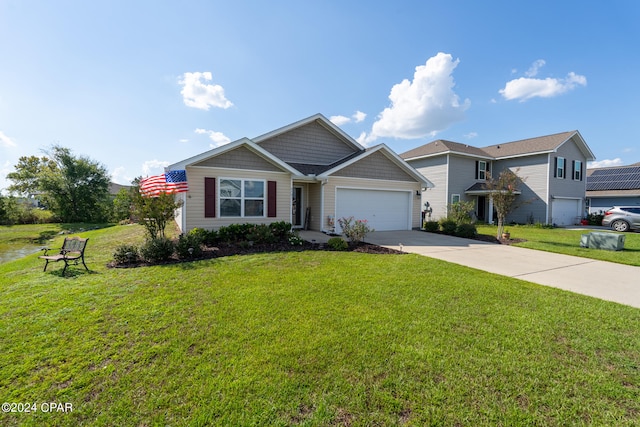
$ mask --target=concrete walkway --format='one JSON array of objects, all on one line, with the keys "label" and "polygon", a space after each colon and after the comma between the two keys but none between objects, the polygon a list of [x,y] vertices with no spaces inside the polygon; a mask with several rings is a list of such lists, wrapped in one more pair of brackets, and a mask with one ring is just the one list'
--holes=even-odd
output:
[{"label": "concrete walkway", "polygon": [[366,242],[418,254],[478,269],[543,285],[550,286],[602,299],[640,308],[640,267],[631,266],[505,245],[501,245],[437,234],[418,231],[386,231],[367,234]]}]

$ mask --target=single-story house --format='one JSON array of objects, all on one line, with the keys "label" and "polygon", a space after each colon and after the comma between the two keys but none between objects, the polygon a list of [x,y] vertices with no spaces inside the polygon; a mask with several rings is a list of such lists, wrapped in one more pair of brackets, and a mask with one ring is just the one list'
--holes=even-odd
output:
[{"label": "single-story house", "polygon": [[167,170],[186,170],[189,190],[178,195],[184,202],[175,219],[183,233],[195,228],[214,229],[236,223],[268,223],[282,221],[291,222],[295,227],[331,233],[341,233],[337,219],[345,217],[368,221],[369,225],[376,230],[408,230],[421,227],[421,193],[434,185],[384,144],[368,148],[362,146],[320,113],[252,139],[243,138],[168,166]]},{"label": "single-story house", "polygon": [[401,154],[402,158],[431,181],[435,186],[424,189],[422,196],[422,203],[427,215],[436,220],[447,216],[449,205],[459,201],[473,201],[475,205],[475,214],[478,220],[490,223],[496,218],[489,192],[482,184],[489,175],[496,176],[503,170],[509,169],[523,179],[517,199],[522,204],[507,217],[508,222],[566,225],[578,223],[585,213],[585,202],[586,180],[584,175],[587,161],[593,161],[595,157],[578,130],[494,145],[480,148],[461,143],[443,140],[434,141]]},{"label": "single-story house", "polygon": [[623,166],[599,168],[587,169],[587,181],[586,194],[589,213],[601,213],[614,206],[640,206],[640,163],[636,163],[628,166]]}]

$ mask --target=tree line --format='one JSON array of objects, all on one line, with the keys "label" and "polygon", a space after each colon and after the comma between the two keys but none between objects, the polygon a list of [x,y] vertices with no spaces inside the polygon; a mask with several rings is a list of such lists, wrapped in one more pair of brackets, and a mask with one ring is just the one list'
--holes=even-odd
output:
[{"label": "tree line", "polygon": [[51,222],[77,223],[79,222],[94,223],[117,222],[131,218],[137,179],[132,188],[123,188],[115,195],[109,193],[110,177],[105,166],[85,156],[75,156],[70,149],[58,145],[54,145],[41,156],[22,156],[7,177],[11,184],[7,189],[11,195],[5,196],[0,195],[0,223],[5,224]]}]

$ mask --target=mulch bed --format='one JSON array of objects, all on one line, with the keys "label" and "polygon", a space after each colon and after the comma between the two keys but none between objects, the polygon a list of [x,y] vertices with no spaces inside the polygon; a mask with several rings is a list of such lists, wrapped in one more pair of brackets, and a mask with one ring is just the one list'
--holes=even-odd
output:
[{"label": "mulch bed", "polygon": [[[246,255],[271,252],[284,252],[317,250],[326,251],[330,250],[326,244],[313,243],[305,241],[302,245],[293,246],[287,243],[277,244],[251,245],[231,244],[220,245],[217,247],[204,247],[203,252],[201,256],[187,259],[180,259],[175,256],[165,261],[153,263],[142,261],[121,264],[117,264],[113,261],[106,265],[107,267],[114,268],[132,268],[155,265],[162,265],[217,258],[221,257],[237,255]],[[361,242],[357,245],[350,245],[345,251],[374,254],[407,254],[404,252],[368,243]],[[497,239],[493,236],[479,234],[473,239],[476,240],[498,244],[511,244],[526,241],[525,239]]]},{"label": "mulch bed", "polygon": [[[331,251],[326,244],[322,244],[307,242],[302,243],[304,244],[294,246],[286,243],[280,244],[249,245],[231,244],[220,245],[217,247],[204,246],[202,256],[185,259],[180,259],[175,256],[165,261],[153,263],[142,261],[118,264],[113,261],[106,265],[107,267],[114,268],[132,268],[155,265],[162,265],[217,258],[236,255],[246,255],[271,252],[295,252],[315,250],[326,251]],[[374,254],[406,254],[404,252],[367,243],[362,242],[357,245],[350,245],[344,252],[354,252]]]}]

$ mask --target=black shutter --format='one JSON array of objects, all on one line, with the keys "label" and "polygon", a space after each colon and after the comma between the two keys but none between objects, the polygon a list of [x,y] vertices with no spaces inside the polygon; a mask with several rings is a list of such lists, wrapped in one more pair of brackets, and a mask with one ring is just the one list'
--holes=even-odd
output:
[{"label": "black shutter", "polygon": [[271,218],[277,216],[277,204],[276,199],[277,201],[276,187],[277,181],[268,181],[267,194],[267,216]]},{"label": "black shutter", "polygon": [[572,180],[575,180],[575,165],[576,161],[574,159],[572,162],[571,174],[572,172]]},{"label": "black shutter", "polygon": [[479,161],[475,161],[475,179],[479,179]]},{"label": "black shutter", "polygon": [[215,178],[211,178],[205,177],[204,199],[205,211],[205,218],[216,218],[216,182]]},{"label": "black shutter", "polygon": [[557,177],[558,165],[558,158],[556,157],[553,159],[555,160],[554,165],[554,175],[552,176]]},{"label": "black shutter", "polygon": [[580,165],[580,181],[584,180],[583,179],[583,174],[584,176],[583,169],[583,162],[581,162]]}]

